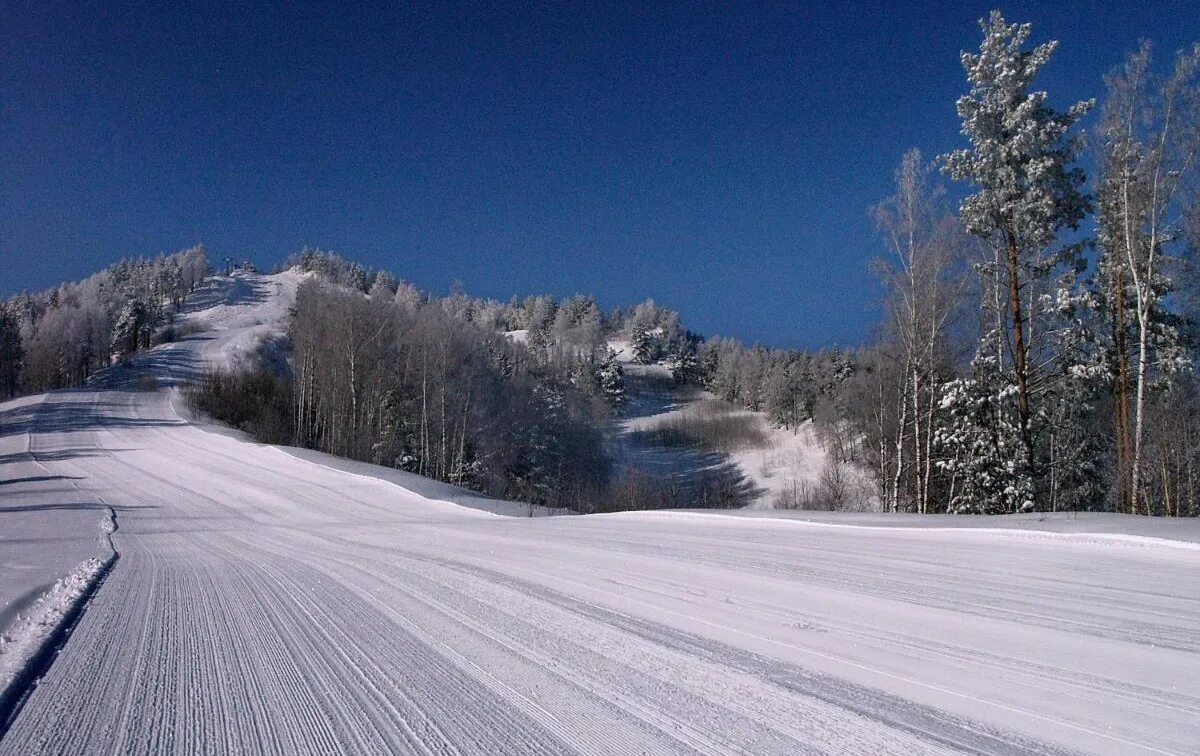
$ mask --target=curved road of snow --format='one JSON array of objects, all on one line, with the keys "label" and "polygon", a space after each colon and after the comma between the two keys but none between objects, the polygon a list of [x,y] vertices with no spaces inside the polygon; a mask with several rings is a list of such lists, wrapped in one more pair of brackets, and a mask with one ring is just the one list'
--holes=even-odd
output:
[{"label": "curved road of snow", "polygon": [[[633,754],[1196,753],[1200,738],[1200,551],[1084,538],[1029,538],[1027,533],[839,528],[680,513],[516,519],[424,498],[390,482],[340,471],[184,422],[174,411],[168,391],[96,390],[54,393],[20,408],[33,421],[16,424],[45,465],[118,513],[117,561],[63,649],[0,743],[0,754],[208,753]],[[242,344],[230,333],[175,346],[191,358],[147,357],[140,370],[174,370],[215,342]],[[268,296],[210,324],[213,328],[268,318],[243,315],[279,303]]]}]

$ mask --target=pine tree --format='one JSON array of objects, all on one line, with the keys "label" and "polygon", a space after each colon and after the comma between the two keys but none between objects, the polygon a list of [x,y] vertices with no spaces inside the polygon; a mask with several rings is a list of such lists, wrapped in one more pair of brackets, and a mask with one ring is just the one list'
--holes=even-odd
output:
[{"label": "pine tree", "polygon": [[141,345],[148,322],[146,309],[140,300],[135,299],[128,302],[122,310],[113,328],[111,351],[114,357],[119,360],[124,359],[137,352]]},{"label": "pine tree", "polygon": [[[1052,249],[1061,230],[1076,228],[1089,210],[1089,199],[1080,191],[1085,175],[1073,165],[1079,144],[1067,134],[1094,103],[1080,101],[1062,113],[1048,106],[1046,92],[1031,90],[1037,74],[1050,59],[1058,43],[1051,42],[1026,49],[1031,29],[1028,24],[1009,25],[997,10],[981,23],[984,39],[978,53],[962,53],[962,62],[972,89],[956,105],[970,146],[942,156],[944,171],[954,179],[970,182],[976,191],[961,203],[960,214],[966,229],[981,238],[992,252],[993,259],[979,268],[993,297],[983,297],[992,325],[977,351],[974,390],[960,393],[968,405],[985,401],[987,411],[973,413],[998,424],[993,432],[1001,434],[1013,418],[1022,453],[1007,457],[1029,467],[1025,470],[1013,469],[1014,480],[999,487],[1008,503],[1025,497],[1038,457],[1040,407],[1038,387],[1044,383],[1040,372],[1052,357],[1052,343],[1035,341],[1044,333],[1038,322],[1045,315],[1036,302],[1048,292],[1054,274],[1066,256]],[[1007,464],[984,472],[993,476],[1012,466]],[[1014,412],[990,404],[1013,402]],[[984,495],[996,487],[993,482],[979,486]],[[1007,452],[1005,441],[991,444]]]},{"label": "pine tree", "polygon": [[1012,399],[1017,390],[1015,385],[1003,378],[993,357],[981,353],[973,362],[971,375],[951,382],[947,385],[941,407],[948,413],[948,421],[937,431],[937,443],[944,453],[937,466],[955,482],[948,508],[951,512],[993,514],[1032,510],[1034,505],[1033,482]]},{"label": "pine tree", "polygon": [[639,364],[651,364],[656,358],[657,346],[654,339],[645,327],[640,324],[635,324],[630,339],[633,361]]},{"label": "pine tree", "polygon": [[605,357],[596,368],[596,383],[603,397],[613,408],[620,409],[625,405],[626,399],[624,372],[615,351],[609,349]]},{"label": "pine tree", "polygon": [[699,367],[696,344],[694,340],[686,335],[681,339],[677,341],[667,358],[667,365],[676,384],[683,385],[698,382],[699,378]]}]

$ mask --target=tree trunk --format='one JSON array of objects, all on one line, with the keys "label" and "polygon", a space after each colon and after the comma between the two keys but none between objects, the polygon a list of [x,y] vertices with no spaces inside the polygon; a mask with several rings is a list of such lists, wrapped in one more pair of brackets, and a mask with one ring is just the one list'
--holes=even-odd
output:
[{"label": "tree trunk", "polygon": [[906,366],[904,373],[905,377],[904,382],[898,396],[898,402],[901,409],[898,420],[895,444],[895,469],[892,482],[891,501],[892,512],[899,512],[901,478],[903,473],[904,453],[904,442],[905,428],[907,424],[908,400],[907,382],[909,374]]},{"label": "tree trunk", "polygon": [[[1139,331],[1139,349],[1137,373],[1137,383],[1135,405],[1135,424],[1133,442],[1134,446],[1131,479],[1132,513],[1137,514],[1142,496],[1141,487],[1141,479],[1143,452],[1144,406],[1146,378],[1148,370],[1148,317],[1140,303],[1138,309]],[[1149,506],[1148,502],[1143,506],[1149,515]]]},{"label": "tree trunk", "polygon": [[1123,267],[1118,267],[1114,273],[1115,313],[1116,319],[1114,339],[1116,346],[1118,367],[1115,415],[1117,439],[1118,510],[1133,512],[1130,488],[1131,455],[1129,408],[1129,375],[1126,315],[1126,297]]},{"label": "tree trunk", "polygon": [[1013,321],[1012,326],[1014,345],[1014,362],[1018,392],[1018,415],[1022,444],[1027,456],[1026,464],[1032,463],[1033,458],[1030,434],[1030,406],[1028,384],[1027,351],[1020,288],[1017,242],[1014,230],[1011,226],[1006,232],[1007,242],[1007,264],[1009,280],[1009,303]]}]

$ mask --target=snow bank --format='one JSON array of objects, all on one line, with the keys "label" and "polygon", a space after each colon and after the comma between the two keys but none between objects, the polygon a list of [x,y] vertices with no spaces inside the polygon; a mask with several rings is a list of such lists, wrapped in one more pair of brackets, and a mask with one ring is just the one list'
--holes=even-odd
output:
[{"label": "snow bank", "polygon": [[474,491],[398,469],[337,457],[314,450],[296,447],[272,446],[272,448],[300,460],[358,477],[369,478],[387,483],[428,501],[478,513],[507,517],[545,517],[577,514],[571,510],[489,497]]},{"label": "snow bank", "polygon": [[1072,545],[1121,546],[1140,548],[1169,548],[1200,554],[1200,529],[1187,520],[1175,520],[1176,532],[1153,527],[1157,523],[1147,518],[1100,513],[1084,518],[1040,516],[1035,519],[1018,515],[986,517],[963,515],[926,516],[907,514],[896,515],[848,513],[796,513],[741,510],[719,511],[661,510],[649,512],[622,512],[597,515],[607,518],[631,517],[643,519],[690,520],[722,527],[764,525],[770,527],[788,527],[842,529],[862,531],[885,530],[890,532],[968,538],[1015,538],[1033,541],[1040,540]]},{"label": "snow bank", "polygon": [[76,618],[102,578],[116,561],[117,553],[112,549],[111,534],[117,529],[113,513],[110,508],[99,526],[108,548],[107,556],[86,558],[68,575],[58,580],[0,635],[0,732],[4,728],[28,688],[46,667],[55,648]]}]

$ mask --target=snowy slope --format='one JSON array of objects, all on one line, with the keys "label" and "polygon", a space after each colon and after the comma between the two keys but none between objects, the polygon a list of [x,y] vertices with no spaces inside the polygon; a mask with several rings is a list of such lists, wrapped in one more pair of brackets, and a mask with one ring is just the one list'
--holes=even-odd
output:
[{"label": "snowy slope", "polygon": [[[795,429],[779,428],[771,424],[764,413],[731,408],[726,414],[739,417],[754,425],[763,439],[763,444],[721,452],[678,447],[664,448],[637,442],[630,434],[657,428],[675,419],[704,414],[706,405],[722,404],[713,393],[692,388],[662,387],[670,382],[670,371],[663,365],[640,365],[632,362],[632,350],[627,339],[616,339],[608,343],[624,366],[629,404],[618,423],[612,449],[619,469],[648,471],[655,475],[695,475],[701,470],[732,465],[744,479],[750,508],[773,510],[785,495],[802,489],[815,490],[829,456],[810,421]],[[855,500],[862,509],[877,509],[877,498],[865,472],[852,465],[844,465],[843,470]]]},{"label": "snowy slope", "polygon": [[[1092,538],[1029,538],[1025,532],[899,527],[837,527],[748,516],[666,513],[540,518],[504,517],[422,495],[365,468],[345,471],[186,423],[173,409],[169,392],[98,389],[39,397],[44,422],[29,429],[47,468],[80,486],[60,496],[100,498],[118,512],[117,563],[0,745],[0,753],[217,753],[632,754],[1195,753],[1200,739],[1200,551],[1171,545]],[[213,317],[212,339],[191,341],[186,361],[149,358],[136,369],[152,372],[211,357],[213,340],[246,350],[236,328],[216,329],[250,313]]]}]

